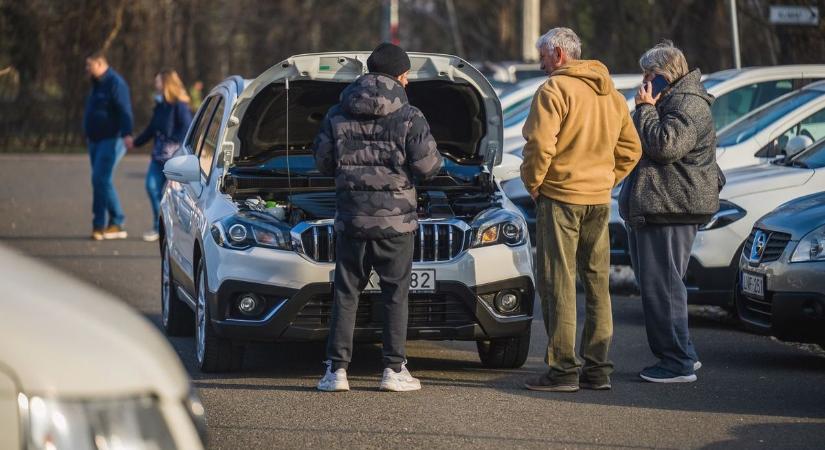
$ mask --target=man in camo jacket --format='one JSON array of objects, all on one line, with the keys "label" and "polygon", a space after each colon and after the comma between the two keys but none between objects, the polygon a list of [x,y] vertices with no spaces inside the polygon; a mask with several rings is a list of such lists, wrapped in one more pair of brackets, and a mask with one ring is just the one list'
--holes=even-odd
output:
[{"label": "man in camo jacket", "polygon": [[360,77],[342,92],[339,103],[328,111],[313,145],[317,169],[323,174],[335,177],[337,195],[335,224],[336,238],[336,264],[334,280],[334,299],[327,350],[327,370],[317,386],[322,391],[349,391],[346,373],[351,358],[354,327],[359,297],[368,282],[372,268],[379,275],[384,312],[383,343],[383,376],[380,386],[381,390],[408,391],[420,389],[420,382],[406,370],[405,347],[408,316],[408,298],[415,233],[418,229],[415,178],[428,179],[438,174],[443,162],[426,120],[420,110],[409,104],[405,91],[410,63],[408,55],[398,46],[384,42],[376,48],[366,62],[370,73]]}]

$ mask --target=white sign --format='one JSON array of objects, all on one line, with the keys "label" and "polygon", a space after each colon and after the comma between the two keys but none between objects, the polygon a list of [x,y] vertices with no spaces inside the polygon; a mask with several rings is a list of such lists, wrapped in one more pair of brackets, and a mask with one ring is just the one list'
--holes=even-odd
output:
[{"label": "white sign", "polygon": [[797,6],[778,6],[772,5],[770,8],[770,15],[769,19],[772,24],[783,25],[810,25],[815,26],[819,24],[820,17],[818,7]]}]

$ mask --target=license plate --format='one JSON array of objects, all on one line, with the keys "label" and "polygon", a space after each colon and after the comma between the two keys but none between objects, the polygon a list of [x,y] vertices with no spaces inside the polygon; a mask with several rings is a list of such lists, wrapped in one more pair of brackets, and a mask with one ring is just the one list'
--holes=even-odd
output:
[{"label": "license plate", "polygon": [[764,295],[764,276],[752,274],[747,272],[742,272],[742,292],[746,294],[762,298]]},{"label": "license plate", "polygon": [[[410,292],[435,292],[436,288],[436,269],[413,269],[411,274],[410,285]],[[363,292],[380,292],[380,278],[374,270],[370,276],[369,282]]]}]

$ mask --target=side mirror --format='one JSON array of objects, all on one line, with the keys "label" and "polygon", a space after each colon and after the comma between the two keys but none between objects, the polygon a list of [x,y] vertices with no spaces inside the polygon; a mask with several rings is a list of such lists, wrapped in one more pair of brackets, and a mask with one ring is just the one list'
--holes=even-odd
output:
[{"label": "side mirror", "polygon": [[187,154],[169,159],[165,164],[163,170],[166,177],[170,180],[182,183],[195,183],[200,181],[201,177],[199,159],[196,155]]},{"label": "side mirror", "polygon": [[806,135],[803,134],[792,137],[788,142],[785,147],[784,152],[789,157],[794,155],[804,150],[813,144],[813,139]]}]

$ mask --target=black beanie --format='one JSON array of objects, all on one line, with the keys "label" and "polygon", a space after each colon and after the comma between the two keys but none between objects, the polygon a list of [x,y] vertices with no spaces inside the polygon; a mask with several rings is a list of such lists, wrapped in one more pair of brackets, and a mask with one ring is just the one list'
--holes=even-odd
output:
[{"label": "black beanie", "polygon": [[408,55],[402,48],[393,44],[384,42],[377,46],[367,60],[367,67],[370,72],[376,72],[386,74],[395,77],[397,77],[406,72],[410,69],[411,65]]}]

